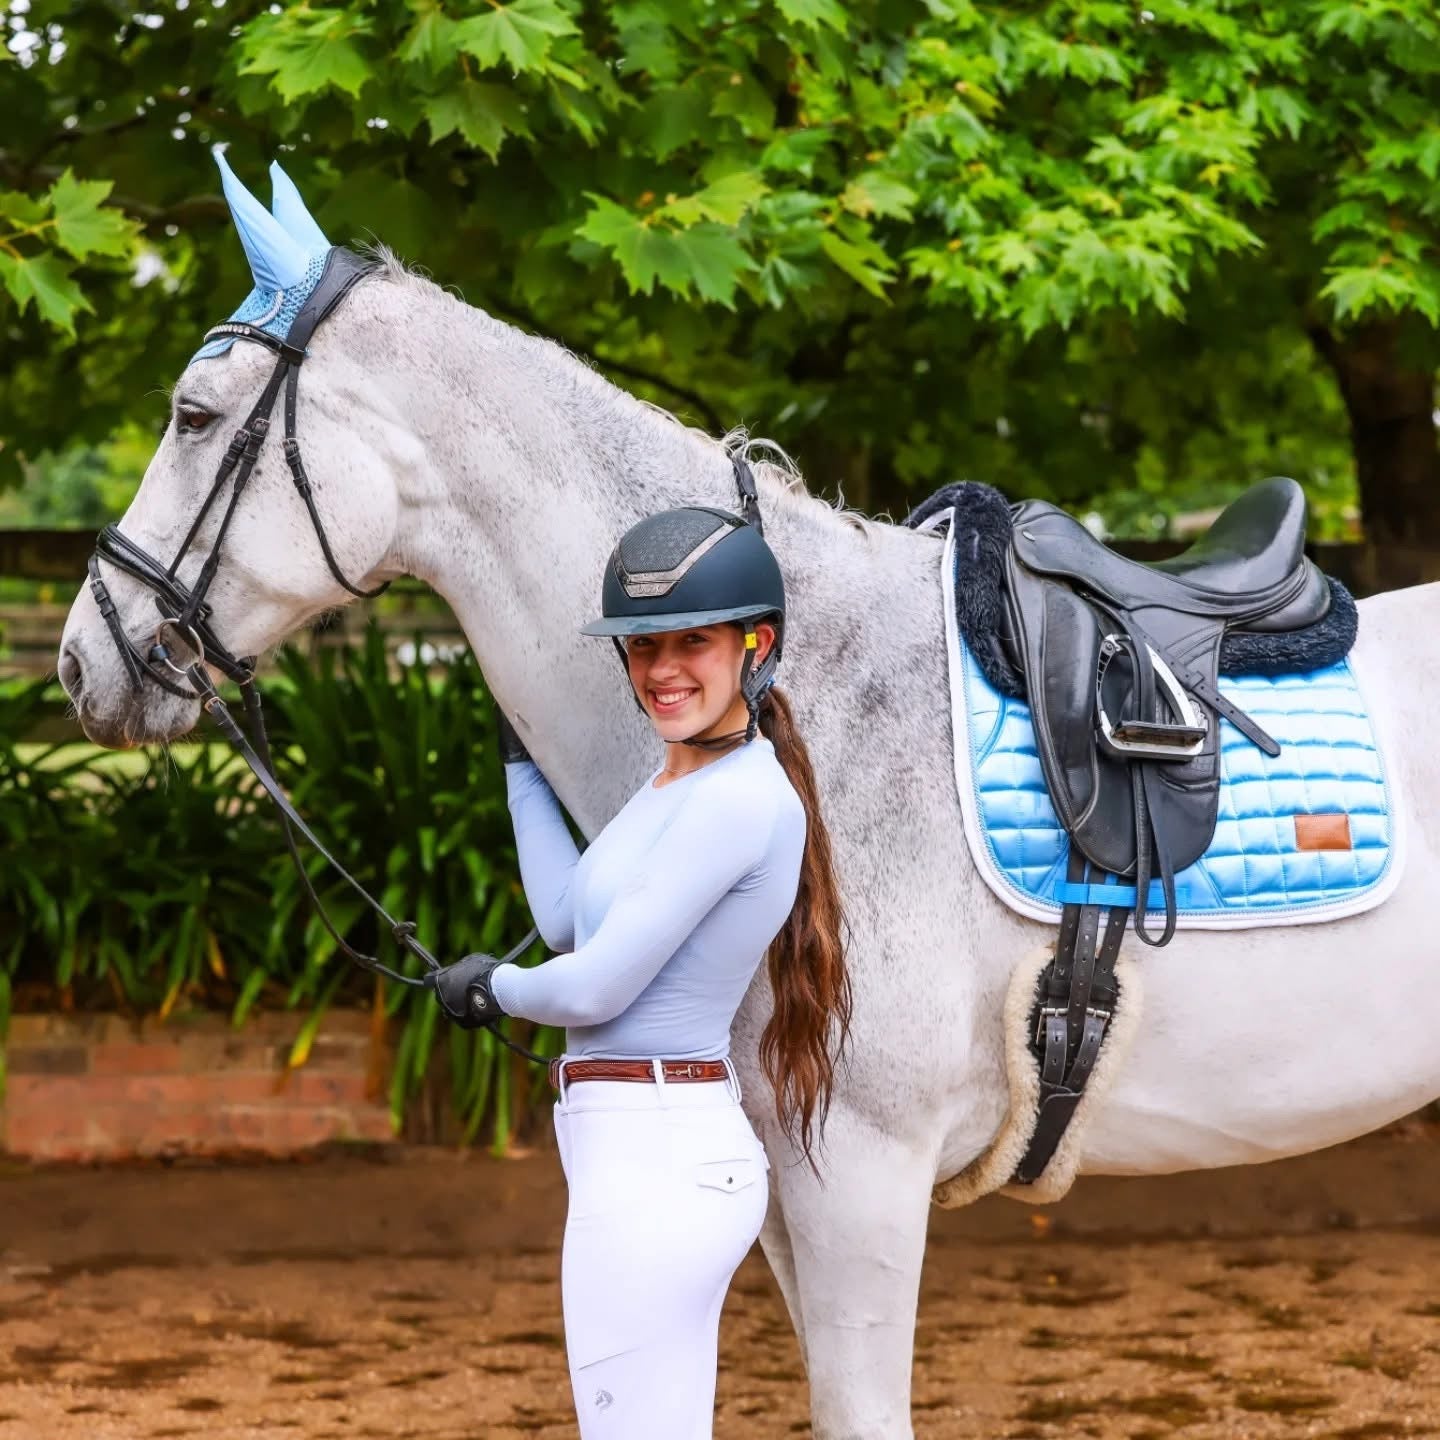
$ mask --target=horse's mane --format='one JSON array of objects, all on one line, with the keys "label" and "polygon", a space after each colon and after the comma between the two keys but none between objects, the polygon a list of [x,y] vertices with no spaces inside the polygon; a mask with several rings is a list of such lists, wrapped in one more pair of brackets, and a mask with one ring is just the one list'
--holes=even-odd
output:
[{"label": "horse's mane", "polygon": [[699,427],[686,423],[662,406],[629,394],[607,378],[590,358],[576,354],[556,338],[527,332],[495,317],[467,301],[456,285],[441,286],[420,267],[408,264],[383,242],[373,241],[357,248],[378,264],[383,282],[424,290],[465,308],[472,323],[482,323],[498,341],[518,344],[551,366],[558,363],[571,367],[576,389],[595,403],[614,407],[617,403],[631,407],[650,420],[672,426],[708,446],[718,447],[727,457],[738,455],[750,464],[769,503],[813,515],[818,508],[860,530],[876,521],[846,508],[843,495],[838,492],[833,504],[811,492],[797,464],[784,448],[771,439],[751,435],[748,426],[734,426],[718,439]]}]

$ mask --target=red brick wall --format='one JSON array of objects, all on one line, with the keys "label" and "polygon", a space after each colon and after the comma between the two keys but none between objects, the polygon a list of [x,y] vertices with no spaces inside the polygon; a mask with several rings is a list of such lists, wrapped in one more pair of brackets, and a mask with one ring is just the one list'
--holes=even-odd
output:
[{"label": "red brick wall", "polygon": [[0,1111],[0,1150],[35,1160],[108,1159],[162,1154],[252,1151],[286,1155],[331,1140],[387,1141],[393,1137],[367,1014],[335,1012],[327,1015],[305,1066],[290,1072],[285,1063],[303,1016],[288,1014],[257,1014],[237,1032],[221,1015],[173,1016],[164,1023],[113,1016],[13,1016],[6,1046],[8,1079]]}]

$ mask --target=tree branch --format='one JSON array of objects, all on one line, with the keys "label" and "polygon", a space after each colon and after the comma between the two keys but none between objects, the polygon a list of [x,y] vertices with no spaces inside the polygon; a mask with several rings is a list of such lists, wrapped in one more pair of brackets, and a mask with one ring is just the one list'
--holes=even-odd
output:
[{"label": "tree branch", "polygon": [[[105,204],[120,210],[143,223],[147,230],[156,230],[168,224],[181,225],[194,219],[223,220],[228,216],[228,207],[222,195],[216,194],[189,197],[168,206],[157,206],[132,196],[112,193]],[[0,148],[0,179],[17,189],[23,189],[39,181],[48,186],[63,173],[63,167],[48,165],[31,165],[19,163],[10,152]]]}]

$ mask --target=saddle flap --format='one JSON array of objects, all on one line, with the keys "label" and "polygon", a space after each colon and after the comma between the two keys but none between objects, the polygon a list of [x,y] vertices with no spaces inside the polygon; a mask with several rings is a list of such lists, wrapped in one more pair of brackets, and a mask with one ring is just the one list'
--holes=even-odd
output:
[{"label": "saddle flap", "polygon": [[[1159,830],[1175,868],[1193,863],[1207,847],[1218,815],[1219,728],[1213,722],[1197,753],[1178,761],[1136,761],[1105,747],[1099,735],[1097,692],[1102,647],[1113,626],[1107,615],[1067,584],[1032,573],[1022,562],[1017,545],[1007,558],[1006,587],[1010,657],[1024,672],[1042,769],[1055,807],[1078,849],[1094,864],[1117,876],[1135,873],[1140,840],[1134,786],[1136,763],[1154,767],[1148,828]],[[1208,672],[1217,662],[1223,628],[1187,620],[1163,640],[1174,644],[1186,630],[1185,668]],[[1123,656],[1109,660],[1103,672],[1109,712],[1133,715],[1139,678],[1132,663]],[[1175,720],[1153,696],[1144,707],[1147,717],[1164,723]]]},{"label": "saddle flap", "polygon": [[1080,849],[1099,866],[1118,874],[1129,873],[1136,860],[1136,832],[1127,764],[1100,752],[1096,734],[1095,687],[1103,632],[1095,610],[1068,587],[1034,575],[1021,564],[1013,549],[1007,559],[1006,591],[1011,657],[1024,672],[1041,763],[1055,808]]}]

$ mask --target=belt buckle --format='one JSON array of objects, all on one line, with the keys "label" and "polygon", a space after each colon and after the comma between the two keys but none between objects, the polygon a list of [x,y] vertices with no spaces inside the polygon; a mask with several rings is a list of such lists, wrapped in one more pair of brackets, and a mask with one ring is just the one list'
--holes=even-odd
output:
[{"label": "belt buckle", "polygon": [[685,1062],[683,1067],[676,1069],[669,1078],[674,1079],[685,1079],[696,1080],[704,1078],[699,1066],[692,1062]]}]

